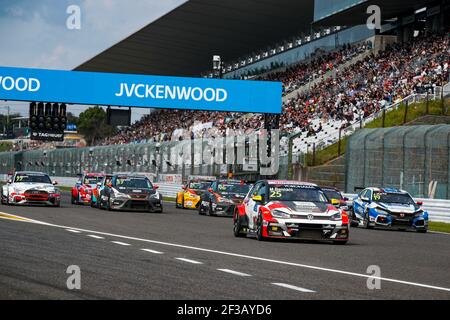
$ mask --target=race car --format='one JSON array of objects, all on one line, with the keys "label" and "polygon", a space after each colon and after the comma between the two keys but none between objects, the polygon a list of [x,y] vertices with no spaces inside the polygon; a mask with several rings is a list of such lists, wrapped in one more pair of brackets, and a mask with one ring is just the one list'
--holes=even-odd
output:
[{"label": "race car", "polygon": [[210,178],[209,179],[201,178],[195,178],[190,180],[187,184],[182,186],[183,190],[177,193],[176,198],[176,204],[175,204],[177,208],[188,209],[197,209],[200,203],[201,195],[206,192],[209,187],[214,179]]},{"label": "race car", "polygon": [[353,202],[342,194],[342,193],[338,188],[334,187],[324,186],[320,187],[330,201],[332,203],[336,205],[342,210],[346,211],[349,217],[350,222],[350,226],[356,227],[358,224],[352,216],[352,210]]},{"label": "race car", "polygon": [[428,213],[421,208],[422,202],[415,202],[409,193],[406,191],[393,188],[378,188],[370,187],[364,189],[354,198],[353,211],[355,217],[359,225],[369,229],[375,227],[415,230],[418,232],[427,232],[428,226]]},{"label": "race car", "polygon": [[50,178],[47,174],[39,172],[19,171],[13,174],[12,176],[2,188],[1,203],[7,205],[43,205],[56,207],[60,207],[61,198],[61,194],[59,189],[55,187],[56,182],[52,182]]},{"label": "race car", "polygon": [[97,183],[101,181],[104,175],[97,173],[86,173],[81,175],[79,179],[74,187],[72,187],[71,194],[71,204],[91,204],[94,192],[97,188]]},{"label": "race car", "polygon": [[280,238],[310,240],[324,240],[331,241],[336,244],[346,244],[349,238],[349,221],[346,212],[331,204],[323,192],[316,184],[295,181],[263,180],[257,182],[246,196],[242,204],[237,206],[233,218],[233,232],[236,237],[247,236],[252,236],[260,240],[271,238]]},{"label": "race car", "polygon": [[111,211],[133,211],[156,212],[163,212],[162,195],[157,191],[158,186],[152,184],[146,176],[135,174],[116,174],[112,176],[110,183],[106,183],[104,188],[101,190],[98,201],[99,208]]},{"label": "race car", "polygon": [[97,183],[97,187],[93,189],[91,203],[91,207],[98,208],[99,208],[99,203],[98,199],[101,192],[106,186],[106,185],[110,184],[112,179],[112,175],[110,174],[105,174],[101,180]]},{"label": "race car", "polygon": [[241,204],[250,189],[251,185],[241,180],[219,180],[212,182],[206,193],[202,193],[199,208],[199,214],[202,215],[209,214],[207,215],[233,216],[236,205]]}]

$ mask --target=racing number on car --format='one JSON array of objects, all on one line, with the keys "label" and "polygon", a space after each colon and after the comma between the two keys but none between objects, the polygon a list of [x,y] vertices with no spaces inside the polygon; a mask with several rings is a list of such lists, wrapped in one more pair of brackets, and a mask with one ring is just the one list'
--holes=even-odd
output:
[{"label": "racing number on car", "polygon": [[270,197],[273,198],[281,198],[282,196],[282,194],[280,190],[274,189],[270,191],[272,192],[271,193]]}]

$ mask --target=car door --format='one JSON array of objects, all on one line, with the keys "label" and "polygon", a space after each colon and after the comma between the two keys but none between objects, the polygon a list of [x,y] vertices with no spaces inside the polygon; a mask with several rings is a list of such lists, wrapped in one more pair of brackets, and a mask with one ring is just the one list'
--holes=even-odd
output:
[{"label": "car door", "polygon": [[[255,185],[254,191],[253,189],[251,193],[249,193],[249,197],[248,201],[246,205],[246,213],[248,217],[249,223],[249,228],[252,229],[256,229],[256,224],[255,226],[258,216],[259,210],[259,206],[263,204],[266,198],[267,192],[267,186],[265,182],[260,182]],[[261,202],[253,200],[253,196],[255,196],[258,195],[262,197],[263,201]]]},{"label": "car door", "polygon": [[252,220],[253,215],[253,211],[256,203],[253,199],[253,196],[257,195],[258,191],[262,184],[262,182],[257,182],[250,191],[247,196],[243,203],[244,204],[245,212],[247,216],[249,223],[249,228],[253,228],[253,218]]},{"label": "car door", "polygon": [[366,188],[359,193],[357,197],[354,201],[354,213],[362,217],[364,214],[364,202],[362,199],[366,194],[368,190]]},{"label": "car door", "polygon": [[204,208],[209,208],[210,205],[214,202],[214,198],[212,193],[209,191],[210,187],[214,192],[216,190],[216,186],[217,182],[212,182],[206,189],[206,190],[202,196],[201,197],[201,204],[202,204]]}]

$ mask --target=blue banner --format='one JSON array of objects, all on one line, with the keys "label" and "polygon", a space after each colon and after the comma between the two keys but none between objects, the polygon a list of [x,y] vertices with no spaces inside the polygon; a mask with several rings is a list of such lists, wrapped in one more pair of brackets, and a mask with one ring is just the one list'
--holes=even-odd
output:
[{"label": "blue banner", "polygon": [[92,105],[138,107],[239,112],[272,113],[277,114],[281,113],[282,103],[282,86],[281,82],[229,80],[177,77],[102,73],[50,70],[4,67],[0,67],[0,100],[51,102]]}]

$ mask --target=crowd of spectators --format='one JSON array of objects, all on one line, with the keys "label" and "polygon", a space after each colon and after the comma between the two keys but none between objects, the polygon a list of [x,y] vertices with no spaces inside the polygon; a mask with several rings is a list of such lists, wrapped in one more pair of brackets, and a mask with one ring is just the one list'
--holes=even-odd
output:
[{"label": "crowd of spectators", "polygon": [[[449,78],[449,38],[448,33],[441,35],[422,35],[405,44],[396,43],[377,53],[372,52],[359,61],[344,67],[343,64],[373,47],[369,41],[353,46],[345,45],[338,50],[331,52],[317,52],[308,60],[285,69],[258,77],[259,80],[282,81],[285,94],[291,93],[289,98],[283,104],[283,113],[280,119],[280,128],[286,133],[304,131],[311,137],[323,129],[321,123],[317,129],[310,126],[313,119],[321,119],[323,123],[334,120],[342,120],[345,126],[358,119],[367,117],[387,106],[413,93],[421,93],[434,90],[434,86],[441,86],[447,83]],[[101,141],[101,145],[172,141],[223,136],[231,129],[240,132],[245,132],[261,128],[264,120],[261,114],[244,114],[225,112],[159,109],[152,112],[131,126],[120,130],[116,135]],[[303,90],[295,90],[315,79],[320,79]]]},{"label": "crowd of spectators", "polygon": [[[320,118],[325,122],[331,120],[344,120],[347,124],[361,117],[366,117],[388,105],[415,92],[423,92],[448,82],[449,45],[448,34],[440,36],[436,35],[420,36],[407,43],[390,45],[383,51],[370,54],[363,59],[345,68],[339,66],[372,47],[370,43],[364,43],[354,46],[345,45],[339,50],[328,53],[317,53],[308,61],[288,68],[281,72],[276,72],[262,76],[258,79],[284,82],[284,93],[290,93],[314,79],[323,78],[318,82],[284,102],[282,115],[280,121],[281,129],[285,132],[305,131],[312,136],[323,128],[314,129],[310,128],[311,119]],[[224,135],[227,129],[246,131],[261,128],[264,118],[257,114],[244,115],[231,113],[181,110],[157,110],[143,118],[132,126],[123,130],[115,136],[104,141],[103,145],[191,139],[201,137],[205,138]],[[330,71],[332,71],[332,76],[322,77]]]},{"label": "crowd of spectators", "polygon": [[449,42],[448,35],[440,36],[424,36],[408,43],[391,45],[387,49],[376,54],[372,54],[360,61],[342,70],[336,69],[336,75],[312,86],[308,92],[299,94],[285,103],[284,112],[281,118],[281,126],[288,132],[300,130],[310,132],[309,124],[313,118],[320,118],[325,122],[329,120],[343,120],[349,123],[359,117],[366,117],[399,100],[416,92],[423,93],[426,89],[433,91],[435,86],[441,86],[448,82],[449,74]]}]

